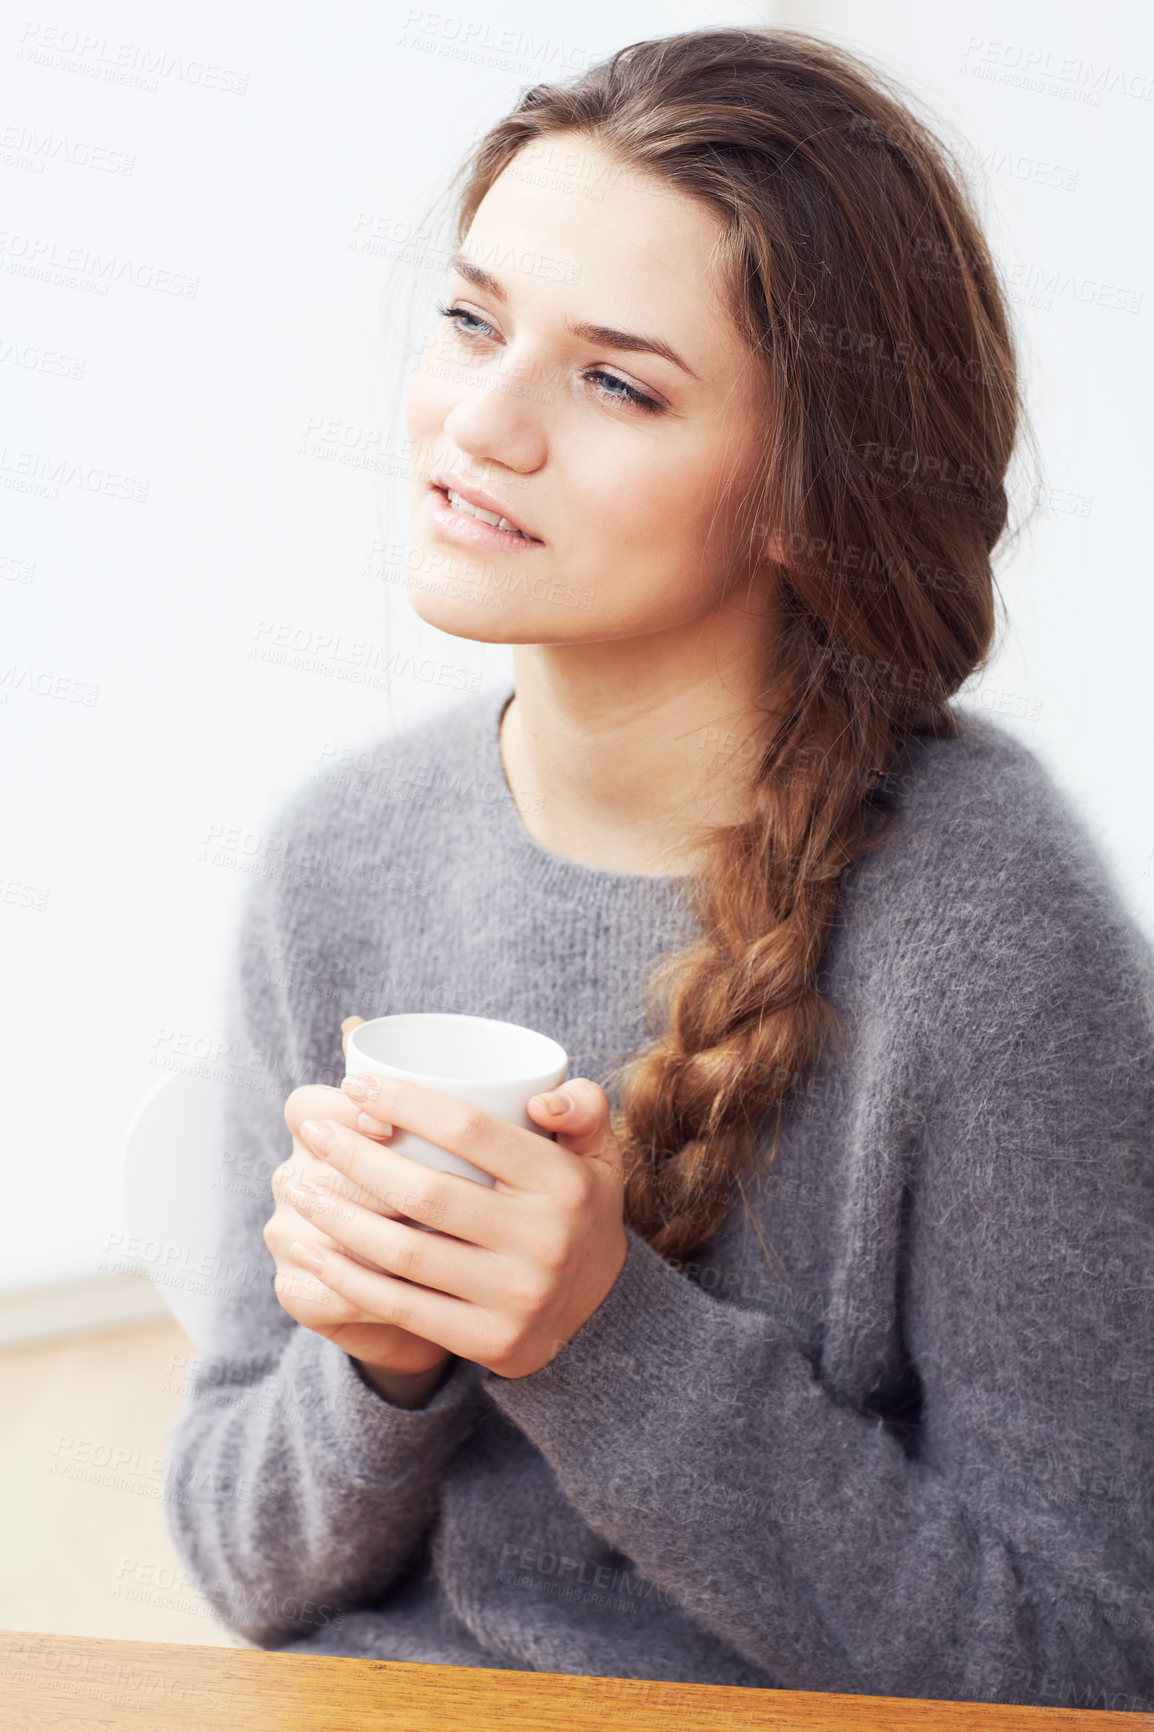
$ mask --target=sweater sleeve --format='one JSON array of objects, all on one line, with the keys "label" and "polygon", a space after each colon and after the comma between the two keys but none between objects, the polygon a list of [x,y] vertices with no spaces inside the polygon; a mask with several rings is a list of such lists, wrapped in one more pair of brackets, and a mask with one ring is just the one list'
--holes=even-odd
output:
[{"label": "sweater sleeve", "polygon": [[301,1634],[337,1630],[344,1612],[381,1600],[413,1560],[433,1519],[447,1460],[475,1421],[480,1402],[475,1365],[458,1358],[425,1408],[410,1410],[392,1405],[363,1380],[353,1361],[338,1345],[292,1320],[275,1295],[273,1261],[261,1233],[274,1208],[271,1175],[292,1149],[282,1110],[288,1093],[307,1081],[325,1080],[296,1037],[284,982],[293,978],[291,949],[280,936],[275,883],[257,880],[242,917],[230,1047],[238,1078],[229,1094],[213,1181],[219,1193],[217,1236],[211,1263],[215,1305],[207,1352],[195,1365],[188,1398],[170,1442],[164,1497],[169,1532],[194,1581],[229,1626],[261,1647],[276,1647]]},{"label": "sweater sleeve", "polygon": [[485,1374],[484,1390],[546,1455],[564,1492],[598,1532],[680,1607],[787,1688],[962,1700],[1009,1700],[1152,1708],[1154,1693],[1154,995],[1150,949],[1121,907],[1076,871],[1043,877],[1027,864],[1020,902],[980,890],[951,940],[940,904],[911,946],[924,980],[908,1014],[923,1023],[933,1086],[910,1183],[904,1330],[922,1386],[922,1419],[911,1444],[882,1420],[836,1398],[794,1335],[767,1311],[738,1308],[686,1279],[630,1229],[626,1263],[606,1300],[550,1363],[519,1380]]}]

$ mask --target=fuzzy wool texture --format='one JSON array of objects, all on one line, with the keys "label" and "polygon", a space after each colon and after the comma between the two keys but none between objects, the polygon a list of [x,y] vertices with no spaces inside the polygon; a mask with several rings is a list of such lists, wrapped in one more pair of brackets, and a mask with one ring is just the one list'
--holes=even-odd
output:
[{"label": "fuzzy wool texture", "polygon": [[274,814],[284,865],[248,887],[229,1008],[239,1078],[222,1132],[214,1333],[171,1441],[165,1511],[180,1557],[230,1627],[261,1647],[296,1652],[753,1687],[1142,1709],[1154,1708],[1154,956],[1087,827],[1037,756],[992,718],[959,705],[960,737],[906,740],[885,785],[900,817],[881,849],[846,872],[819,980],[840,1021],[810,1080],[787,1098],[776,1161],[746,1184],[714,1236],[676,1267],[630,1229],[625,1267],[600,1307],[547,1366],[513,1380],[459,1358],[425,1409],[396,1408],[367,1384],[343,1349],[291,1319],[277,1299],[262,1228],[272,1213],[271,1172],[292,1152],[283,1101],[299,1084],[342,1080],[341,1018],[449,1010],[532,1026],[567,1048],[571,1076],[606,1077],[650,1037],[643,984],[661,952],[693,931],[679,880],[614,874],[555,856],[532,838],[502,766],[497,736],[510,688],[482,691],[301,784]]}]

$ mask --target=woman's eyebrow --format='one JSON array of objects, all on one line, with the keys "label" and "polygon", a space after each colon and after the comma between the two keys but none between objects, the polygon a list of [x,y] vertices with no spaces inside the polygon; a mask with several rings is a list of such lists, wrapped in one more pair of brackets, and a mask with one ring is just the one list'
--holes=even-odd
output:
[{"label": "woman's eyebrow", "polygon": [[[672,347],[659,338],[643,336],[592,323],[566,321],[566,332],[591,343],[633,352],[651,352],[669,361],[700,383],[699,377]],[[482,267],[458,254],[448,260],[448,269],[455,271],[502,303],[507,302],[507,294],[496,277]]]}]

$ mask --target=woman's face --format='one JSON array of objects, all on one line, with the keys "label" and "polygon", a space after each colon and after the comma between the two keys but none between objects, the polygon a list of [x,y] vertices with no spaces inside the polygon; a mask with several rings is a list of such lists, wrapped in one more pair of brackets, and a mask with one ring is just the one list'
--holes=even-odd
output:
[{"label": "woman's face", "polygon": [[[710,209],[652,179],[622,169],[594,145],[572,133],[547,139],[546,169],[526,150],[501,174],[480,204],[457,261],[447,272],[441,304],[457,311],[438,320],[410,389],[407,428],[413,445],[411,603],[422,619],[452,635],[500,643],[576,643],[647,635],[700,621],[749,568],[739,525],[758,449],[764,406],[759,376],[722,300],[711,255],[722,225]],[[535,538],[528,542],[453,510],[438,475],[489,494],[496,510]]]}]

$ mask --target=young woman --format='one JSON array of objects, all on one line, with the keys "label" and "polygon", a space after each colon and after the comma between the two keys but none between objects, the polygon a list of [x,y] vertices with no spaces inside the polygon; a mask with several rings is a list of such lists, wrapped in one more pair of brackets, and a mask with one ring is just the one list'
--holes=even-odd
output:
[{"label": "young woman", "polygon": [[[514,645],[515,690],[479,693],[373,750],[354,774],[302,787],[281,822],[327,871],[254,884],[241,940],[235,1033],[266,1065],[232,1108],[216,1337],[176,1436],[166,1496],[176,1544],[230,1627],[268,1648],[589,1674],[891,1695],[1154,1706],[1154,1288],[1154,960],[1081,823],[1031,752],[952,697],[990,652],[995,625],[990,557],[1002,534],[1019,407],[1006,309],[975,217],[940,147],[876,72],[802,34],[723,28],[633,44],[573,82],[528,89],[467,164],[440,323],[412,385],[413,607],[448,636]],[[532,1112],[553,1143],[418,1085],[341,1086],[340,1016],[445,1009],[527,1024],[566,1046],[571,1081]],[[457,1152],[496,1178],[492,1189],[417,1166],[388,1145],[395,1124]]]}]

